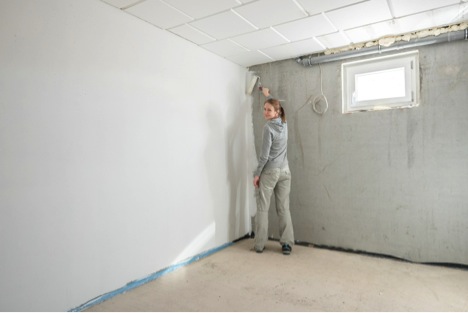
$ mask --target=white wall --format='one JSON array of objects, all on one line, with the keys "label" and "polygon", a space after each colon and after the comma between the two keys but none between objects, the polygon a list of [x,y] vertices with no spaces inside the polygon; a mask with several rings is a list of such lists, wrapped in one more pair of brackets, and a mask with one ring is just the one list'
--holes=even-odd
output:
[{"label": "white wall", "polygon": [[246,70],[133,17],[126,15],[98,0],[63,0],[31,1],[1,0],[0,5],[0,247],[0,311],[61,311],[71,309],[95,297],[123,286],[130,281],[142,278],[172,264],[245,235],[250,229],[249,205],[253,204],[250,185],[252,166],[249,156],[253,149],[250,99],[245,96]]}]

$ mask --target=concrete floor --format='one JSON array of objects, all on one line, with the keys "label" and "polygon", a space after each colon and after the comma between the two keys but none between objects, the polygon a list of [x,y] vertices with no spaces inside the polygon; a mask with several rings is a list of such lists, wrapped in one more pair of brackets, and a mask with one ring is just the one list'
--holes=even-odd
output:
[{"label": "concrete floor", "polygon": [[386,258],[295,245],[291,256],[282,256],[279,242],[269,241],[264,252],[259,255],[252,250],[254,240],[246,239],[216,253],[161,277],[147,284],[112,298],[92,307],[86,311],[468,311],[468,269],[417,264]]}]

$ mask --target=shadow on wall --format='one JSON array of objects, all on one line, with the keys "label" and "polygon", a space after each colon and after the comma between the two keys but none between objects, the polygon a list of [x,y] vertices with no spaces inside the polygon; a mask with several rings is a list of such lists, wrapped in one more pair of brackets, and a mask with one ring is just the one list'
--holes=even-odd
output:
[{"label": "shadow on wall", "polygon": [[249,113],[251,106],[251,99],[246,97],[243,102],[237,107],[232,107],[230,114],[232,123],[228,128],[226,135],[227,169],[228,177],[227,175],[230,195],[230,208],[229,215],[231,223],[229,225],[229,236],[236,239],[246,234],[251,229],[250,220],[250,208],[253,186],[249,184],[252,171],[251,152],[248,145],[249,141],[248,138],[253,137],[253,128],[248,126],[252,123],[248,123],[250,114]]},{"label": "shadow on wall", "polygon": [[[219,106],[213,104],[209,106],[207,113],[207,120],[210,130],[207,147],[205,151],[205,158],[207,173],[207,179],[213,200],[214,214],[216,222],[221,224],[216,229],[216,236],[223,238],[227,236],[230,240],[236,240],[251,231],[250,218],[253,201],[253,186],[249,186],[252,169],[253,135],[252,122],[250,118],[251,100],[247,97],[237,106],[231,106],[224,114]],[[215,169],[216,164],[224,163],[226,167],[225,173]],[[231,122],[229,126],[225,126],[225,121]],[[226,229],[227,233],[218,233]]]}]

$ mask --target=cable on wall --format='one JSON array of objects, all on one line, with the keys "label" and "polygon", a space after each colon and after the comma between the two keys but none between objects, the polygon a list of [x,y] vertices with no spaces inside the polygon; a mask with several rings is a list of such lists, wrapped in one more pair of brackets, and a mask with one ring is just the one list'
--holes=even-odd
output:
[{"label": "cable on wall", "polygon": [[[321,64],[319,64],[320,72],[320,90],[321,94],[315,97],[312,103],[312,107],[314,111],[315,112],[320,115],[322,115],[327,111],[329,104],[328,106],[328,101],[324,93],[323,92],[323,75],[322,71]],[[317,105],[322,99],[325,103],[325,107],[321,111],[317,109]]]},{"label": "cable on wall", "polygon": [[[313,95],[310,96],[305,103],[296,110],[295,109],[294,115],[296,122],[295,124],[294,122],[296,140],[299,145],[300,152],[302,164],[304,168],[304,149],[302,144],[301,133],[299,130],[299,111],[307,105],[311,104],[313,110],[316,114],[323,115],[327,111],[328,107],[328,101],[323,91],[323,74],[321,64],[319,64],[320,72],[320,95],[313,97]],[[317,105],[322,99],[325,103],[325,106],[323,110],[318,110]]]},{"label": "cable on wall", "polygon": [[[320,95],[316,96],[312,99],[313,95],[311,95],[303,105],[296,110],[296,113],[302,109],[305,105],[307,105],[311,104],[314,112],[320,115],[322,115],[327,111],[329,104],[328,106],[328,101],[324,93],[323,92],[323,75],[321,66],[319,63],[320,73]],[[321,110],[321,111],[317,109],[317,105],[322,99],[325,103],[325,106],[323,110]]]}]

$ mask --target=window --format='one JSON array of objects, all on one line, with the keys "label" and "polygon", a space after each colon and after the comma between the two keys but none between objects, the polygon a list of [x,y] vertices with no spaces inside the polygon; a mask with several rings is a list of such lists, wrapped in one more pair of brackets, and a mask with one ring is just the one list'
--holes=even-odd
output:
[{"label": "window", "polygon": [[343,113],[349,113],[366,111],[392,109],[393,108],[407,108],[414,107],[419,105],[419,72],[418,51],[410,52],[358,61],[345,63],[342,64],[342,90],[343,98],[342,103],[343,109]]}]

